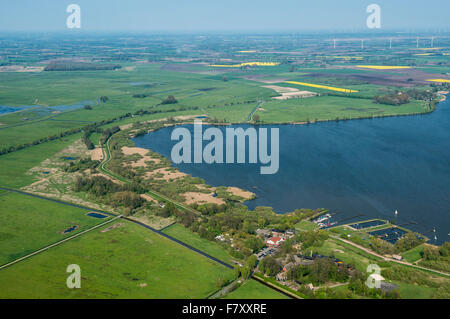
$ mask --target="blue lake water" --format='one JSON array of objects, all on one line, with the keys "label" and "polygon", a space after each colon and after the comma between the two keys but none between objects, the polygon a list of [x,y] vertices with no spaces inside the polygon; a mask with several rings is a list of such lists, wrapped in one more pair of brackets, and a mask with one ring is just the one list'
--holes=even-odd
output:
[{"label": "blue lake water", "polygon": [[88,213],[85,215],[92,217],[102,219],[108,217],[108,216],[103,214],[92,212]]},{"label": "blue lake water", "polygon": [[79,227],[80,226],[77,225],[73,226],[67,229],[62,232],[64,234],[66,234],[75,230],[79,228]]},{"label": "blue lake water", "polygon": [[29,108],[34,106],[24,106],[12,107],[8,106],[0,105],[0,115],[15,112],[20,111]]},{"label": "blue lake water", "polygon": [[0,115],[6,114],[19,111],[26,110],[30,108],[33,108],[33,110],[26,111],[29,112],[31,111],[46,114],[57,111],[63,112],[64,111],[76,110],[77,109],[82,108],[87,104],[94,104],[94,102],[89,100],[85,101],[81,101],[74,104],[68,105],[46,106],[40,106],[36,105],[24,106],[11,107],[11,106],[0,105]]},{"label": "blue lake water", "polygon": [[[450,226],[450,101],[449,96],[446,101],[440,103],[435,112],[426,115],[321,123],[309,125],[282,125],[265,127],[278,127],[280,139],[280,167],[278,173],[273,175],[259,175],[260,164],[184,164],[174,165],[182,171],[204,179],[211,185],[237,186],[255,192],[258,199],[245,203],[252,209],[257,206],[270,206],[280,213],[292,211],[297,208],[316,208],[323,207],[337,213],[336,219],[349,218],[346,223],[372,218],[394,219],[394,211],[398,210],[397,223],[425,234],[435,242],[432,230],[436,229],[437,243],[449,240]],[[150,149],[170,158],[171,149],[176,142],[170,140],[172,126],[132,139],[137,146]],[[193,125],[183,125],[193,132]],[[355,219],[350,218],[359,214],[365,215]],[[249,125],[239,125],[245,128]]]}]

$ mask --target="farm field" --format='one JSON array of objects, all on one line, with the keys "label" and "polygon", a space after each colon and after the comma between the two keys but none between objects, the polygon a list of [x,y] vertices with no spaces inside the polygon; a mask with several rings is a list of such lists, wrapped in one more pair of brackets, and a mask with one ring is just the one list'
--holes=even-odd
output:
[{"label": "farm field", "polygon": [[[1,214],[0,215],[0,223],[2,226],[0,233],[0,264],[4,264],[14,260],[49,245],[101,223],[107,220],[107,218],[100,219],[91,217],[85,215],[90,211],[79,208],[69,206],[21,194],[11,192],[0,197]],[[77,225],[78,228],[66,234],[60,232]]]},{"label": "farm field", "polygon": [[45,143],[0,156],[0,186],[6,187],[19,188],[30,184],[36,181],[37,178],[27,173],[30,169],[38,165],[45,160],[71,144],[75,141],[80,138],[80,134],[76,134],[61,139]]},{"label": "farm field", "polygon": [[[120,221],[121,226],[102,233],[106,226],[86,234],[24,261],[0,272],[0,285],[5,288],[0,292],[0,298],[158,298],[204,298],[218,289],[218,279],[232,279],[232,271],[208,259],[146,229],[126,221]],[[67,275],[66,269],[69,264],[79,264],[82,274],[81,289],[67,289],[66,284]]]},{"label": "farm field", "polygon": [[314,121],[343,120],[345,119],[375,117],[381,116],[422,113],[426,110],[420,102],[413,102],[399,106],[392,106],[379,104],[375,104],[370,100],[366,99],[330,96],[315,97],[300,99],[292,99],[281,101],[272,100],[265,102],[261,107],[264,109],[255,113],[260,116],[260,120],[265,123],[285,123]]}]

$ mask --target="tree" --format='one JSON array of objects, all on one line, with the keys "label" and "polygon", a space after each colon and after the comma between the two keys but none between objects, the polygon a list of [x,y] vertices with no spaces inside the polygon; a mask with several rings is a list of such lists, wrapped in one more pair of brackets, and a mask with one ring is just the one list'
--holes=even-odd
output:
[{"label": "tree", "polygon": [[113,201],[117,203],[126,207],[133,208],[133,209],[138,207],[142,205],[144,201],[138,194],[128,191],[124,191],[122,192],[117,192],[113,194]]},{"label": "tree", "polygon": [[439,249],[440,254],[444,257],[446,257],[450,256],[450,242],[445,242]]},{"label": "tree", "polygon": [[99,99],[101,103],[105,103],[110,99],[106,96],[101,96]]},{"label": "tree", "polygon": [[241,268],[237,265],[236,265],[233,270],[234,271],[234,275],[237,279],[238,278],[241,276]]},{"label": "tree", "polygon": [[251,269],[255,268],[256,265],[258,260],[256,256],[256,255],[252,254],[254,255],[249,256],[246,262],[247,266]]},{"label": "tree", "polygon": [[242,267],[241,268],[241,277],[244,279],[248,279],[250,277],[251,271],[249,267],[248,266],[244,266]]},{"label": "tree", "polygon": [[268,275],[268,276],[273,277],[280,272],[282,268],[280,263],[273,257],[272,256],[268,256],[263,259],[260,263],[259,267],[261,271]]},{"label": "tree", "polygon": [[175,206],[172,202],[168,202],[166,206],[170,216],[171,216],[175,215],[176,211],[176,207]]},{"label": "tree", "polygon": [[424,239],[419,236],[419,234],[412,232],[406,234],[395,243],[395,245],[396,249],[400,252],[409,250],[419,245],[425,241]]},{"label": "tree", "polygon": [[264,241],[258,237],[252,236],[254,237],[249,238],[245,243],[246,247],[252,251],[253,253],[258,251],[264,247],[265,245]]},{"label": "tree", "polygon": [[178,103],[178,102],[173,95],[169,95],[168,97],[161,102],[161,104],[173,104]]},{"label": "tree", "polygon": [[437,260],[439,257],[440,256],[439,249],[435,248],[436,247],[428,246],[428,245],[423,247],[423,250],[421,254],[424,260]]}]

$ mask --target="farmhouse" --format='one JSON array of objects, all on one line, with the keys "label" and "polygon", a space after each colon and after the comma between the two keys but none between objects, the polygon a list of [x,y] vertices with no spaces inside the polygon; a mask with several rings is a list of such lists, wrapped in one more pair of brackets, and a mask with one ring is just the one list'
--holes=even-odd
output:
[{"label": "farmhouse", "polygon": [[269,238],[266,242],[266,244],[270,247],[276,246],[275,247],[280,245],[285,239],[280,237],[271,237],[273,238]]}]

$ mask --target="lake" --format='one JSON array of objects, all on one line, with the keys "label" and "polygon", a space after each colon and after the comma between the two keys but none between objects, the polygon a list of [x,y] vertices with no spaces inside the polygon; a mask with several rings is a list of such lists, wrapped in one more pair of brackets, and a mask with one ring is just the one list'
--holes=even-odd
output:
[{"label": "lake", "polygon": [[34,107],[32,106],[23,106],[13,107],[2,105],[0,105],[0,115],[6,114],[23,110],[29,108]]},{"label": "lake", "polygon": [[63,112],[64,111],[69,111],[78,109],[83,107],[87,104],[93,105],[95,102],[88,100],[84,101],[78,102],[77,103],[68,105],[46,106],[33,105],[23,106],[17,106],[11,107],[13,106],[0,105],[0,115],[3,115],[11,113],[25,110],[30,109],[34,112],[46,114],[57,111]]},{"label": "lake", "polygon": [[[258,206],[270,206],[280,213],[292,211],[298,208],[325,208],[337,213],[334,220],[348,223],[371,218],[395,219],[394,211],[398,210],[397,223],[426,235],[435,243],[432,229],[436,228],[437,244],[446,241],[450,232],[450,99],[440,103],[435,112],[425,115],[318,123],[307,125],[268,125],[264,127],[278,127],[280,139],[280,169],[275,175],[259,175],[260,164],[185,164],[173,165],[182,171],[204,179],[212,186],[236,186],[255,192],[258,198],[245,204],[251,209]],[[176,142],[169,140],[174,127],[168,127],[133,139],[136,146],[150,149],[169,158],[172,147]],[[182,125],[192,132],[194,125]],[[233,125],[245,128],[250,125]],[[217,126],[224,131],[225,127]]]}]

